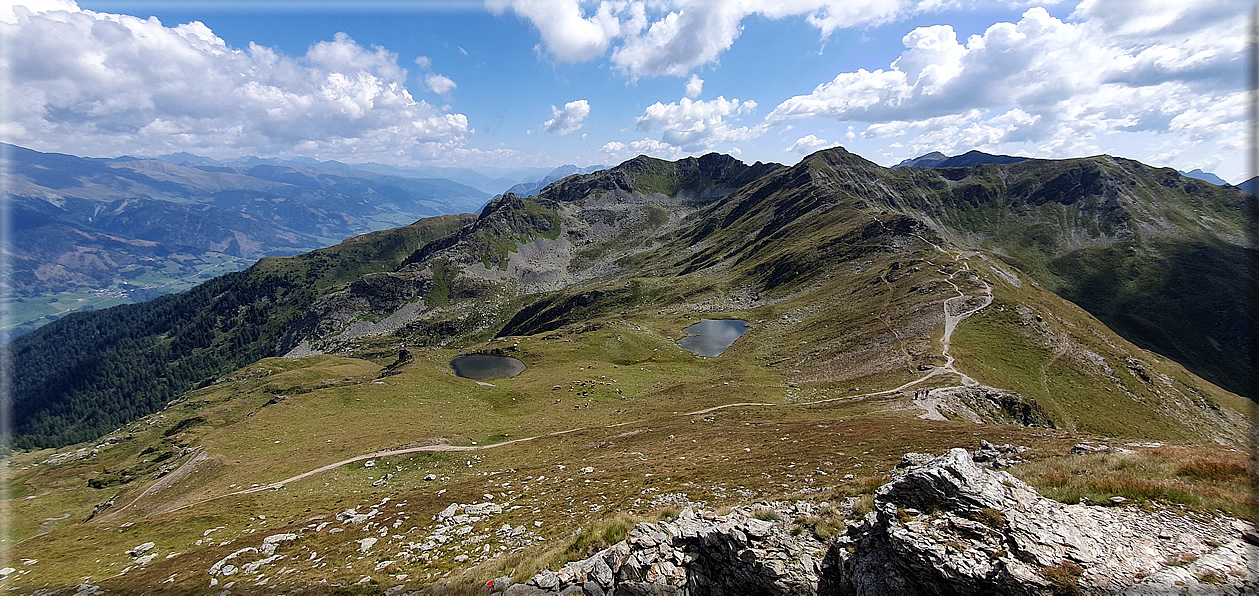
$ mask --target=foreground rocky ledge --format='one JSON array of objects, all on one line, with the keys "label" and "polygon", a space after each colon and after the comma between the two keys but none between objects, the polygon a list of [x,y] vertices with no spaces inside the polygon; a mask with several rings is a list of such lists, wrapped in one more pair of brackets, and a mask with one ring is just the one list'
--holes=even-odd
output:
[{"label": "foreground rocky ledge", "polygon": [[1044,498],[1012,475],[983,467],[964,449],[954,449],[940,457],[908,453],[896,478],[876,491],[873,511],[826,546],[796,522],[815,514],[808,503],[736,509],[724,516],[685,510],[675,521],[638,524],[624,540],[584,560],[567,564],[557,572],[544,571],[522,584],[507,586],[505,581],[491,582],[490,590],[513,596],[549,594],[579,595],[824,594],[1236,594],[1259,593],[1259,538],[1251,525],[1236,519],[1195,515],[1170,507],[1146,511],[1135,508],[1064,504]]}]

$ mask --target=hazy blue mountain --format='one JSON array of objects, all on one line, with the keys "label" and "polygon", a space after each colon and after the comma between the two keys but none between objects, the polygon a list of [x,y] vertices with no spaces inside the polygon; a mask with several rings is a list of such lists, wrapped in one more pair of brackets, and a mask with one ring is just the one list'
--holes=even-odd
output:
[{"label": "hazy blue mountain", "polygon": [[1189,172],[1181,171],[1182,175],[1204,181],[1221,186],[1228,184],[1227,182],[1215,174],[1209,172],[1205,172],[1200,169],[1195,169]]},{"label": "hazy blue mountain", "polygon": [[535,195],[548,185],[574,174],[586,174],[608,168],[604,165],[595,165],[582,168],[570,164],[557,167],[542,177],[522,182],[507,189],[503,194],[512,193],[524,197],[529,197]]},{"label": "hazy blue mountain", "polygon": [[914,158],[905,160],[893,166],[893,168],[916,167],[931,167],[935,168],[952,167],[969,167],[986,164],[1001,164],[1016,163],[1028,159],[1020,157],[990,154],[975,150],[971,150],[961,155],[949,157],[939,152],[933,152]]},{"label": "hazy blue mountain", "polygon": [[1259,176],[1255,176],[1241,183],[1237,186],[1242,189],[1255,194],[1259,193]]},{"label": "hazy blue mountain", "polygon": [[918,157],[906,159],[893,166],[893,168],[914,167],[934,167],[938,164],[948,159],[949,157],[938,151],[934,151]]},{"label": "hazy blue mountain", "polygon": [[156,158],[125,157],[104,159],[41,152],[6,144],[2,152],[10,173],[8,192],[14,220],[10,266],[4,282],[12,292],[13,302],[4,306],[20,333],[69,311],[146,299],[161,293],[184,290],[213,276],[241,269],[262,257],[295,254],[332,244],[349,236],[407,224],[424,217],[477,210],[491,195],[448,179],[364,170],[345,163],[249,158],[229,163],[181,152]]}]

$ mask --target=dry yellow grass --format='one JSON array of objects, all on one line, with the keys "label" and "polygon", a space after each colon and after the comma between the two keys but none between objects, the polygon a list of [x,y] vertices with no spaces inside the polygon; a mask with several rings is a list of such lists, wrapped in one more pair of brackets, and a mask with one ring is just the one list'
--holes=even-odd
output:
[{"label": "dry yellow grass", "polygon": [[1065,455],[1036,460],[1016,467],[1010,471],[1038,488],[1044,495],[1068,503],[1075,503],[1083,499],[1099,504],[1109,504],[1111,497],[1119,496],[1139,504],[1146,502],[1181,504],[1193,510],[1209,513],[1221,512],[1253,520],[1259,519],[1259,499],[1255,498],[1254,488],[1259,485],[1259,478],[1250,467],[1249,454],[1239,450],[1219,447],[1170,445],[1152,449],[1138,448],[1132,453],[1095,453],[1083,455]]}]

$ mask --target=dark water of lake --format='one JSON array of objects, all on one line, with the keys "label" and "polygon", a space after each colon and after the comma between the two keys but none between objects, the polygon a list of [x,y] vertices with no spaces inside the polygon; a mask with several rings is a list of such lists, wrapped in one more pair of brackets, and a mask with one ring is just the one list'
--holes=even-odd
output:
[{"label": "dark water of lake", "polygon": [[455,357],[450,363],[457,376],[475,380],[485,380],[516,376],[525,370],[525,364],[516,358],[478,354]]},{"label": "dark water of lake", "polygon": [[678,344],[685,349],[699,356],[712,357],[719,356],[743,334],[750,330],[745,320],[724,320],[702,319],[701,321],[684,329],[688,336],[679,340]]}]

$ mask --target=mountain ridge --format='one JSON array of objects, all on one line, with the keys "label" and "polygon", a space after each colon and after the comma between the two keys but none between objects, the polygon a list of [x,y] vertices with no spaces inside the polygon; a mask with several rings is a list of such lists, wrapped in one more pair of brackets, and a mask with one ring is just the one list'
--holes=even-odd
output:
[{"label": "mountain ridge", "polygon": [[970,150],[963,154],[955,156],[947,156],[937,150],[915,158],[908,158],[890,167],[894,168],[917,167],[943,168],[948,167],[966,167],[987,164],[995,164],[1016,163],[1030,158],[985,153],[977,150]]},{"label": "mountain ridge", "polygon": [[[1244,447],[1254,435],[1253,403],[1122,337],[1089,312],[1047,289],[1049,283],[1102,280],[1123,289],[1130,277],[1107,270],[1083,279],[1058,259],[1096,256],[1140,268],[1177,270],[1172,248],[1201,251],[1195,261],[1219,263],[1224,246],[1252,250],[1235,232],[1250,195],[1111,156],[946,168],[883,168],[844,150],[831,150],[789,166],[745,164],[717,154],[674,163],[642,157],[605,171],[565,178],[531,198],[505,194],[474,214],[429,218],[302,255],[264,259],[252,268],[149,303],[69,316],[15,342],[16,451],[10,454],[12,538],[27,561],[5,579],[20,590],[221,592],[245,585],[264,590],[473,591],[511,586],[517,592],[572,590],[585,572],[633,590],[648,576],[701,584],[714,566],[688,556],[738,557],[740,578],[795,577],[829,559],[830,578],[881,586],[884,562],[929,586],[965,565],[969,585],[1090,587],[1109,580],[1051,552],[1015,582],[987,570],[1028,564],[1005,546],[1037,526],[1037,544],[1128,549],[1129,540],[1051,539],[1077,515],[1146,533],[1155,550],[1143,557],[1106,559],[1142,586],[1164,585],[1191,570],[1201,585],[1220,586],[1218,574],[1249,568],[1255,507]],[[738,338],[717,356],[696,356],[680,340],[703,318],[743,321]],[[518,375],[476,380],[458,376],[451,363],[465,355],[513,357]],[[1203,294],[1231,292],[1226,268],[1193,272],[1199,295],[1154,297],[1214,308]],[[731,547],[699,553],[664,530],[700,534],[696,524],[742,529],[711,535]],[[879,545],[888,535],[911,536],[914,548],[899,557]],[[90,443],[56,450],[38,448],[101,435]],[[939,501],[940,487],[971,496]]]},{"label": "mountain ridge", "polygon": [[580,167],[570,164],[565,164],[557,167],[545,175],[535,180],[527,180],[512,186],[499,195],[511,193],[527,198],[537,193],[550,184],[575,174],[586,174],[609,168],[603,164],[584,167]]},{"label": "mountain ridge", "polygon": [[[343,280],[323,294],[309,295],[287,329],[272,329],[264,342],[272,355],[391,349],[383,346],[462,346],[504,333],[531,334],[581,323],[584,318],[658,303],[683,305],[711,299],[715,289],[704,279],[721,279],[733,296],[749,296],[742,309],[819,291],[849,293],[855,290],[825,281],[837,277],[859,284],[881,280],[889,288],[855,300],[893,300],[882,293],[926,274],[925,266],[945,245],[997,254],[1052,289],[1055,285],[1087,306],[1089,290],[1115,276],[1105,270],[1083,280],[1069,275],[1122,246],[1138,255],[1119,261],[1137,267],[1191,239],[1191,258],[1176,263],[1157,290],[1107,286],[1112,303],[1092,304],[1101,318],[1132,309],[1132,301],[1160,295],[1181,274],[1211,280],[1207,294],[1224,301],[1243,289],[1228,280],[1248,252],[1236,214],[1244,195],[1133,162],[1103,156],[1060,161],[1034,160],[946,169],[887,169],[840,148],[814,153],[795,166],[745,163],[716,153],[672,162],[640,156],[608,170],[564,178],[530,199],[508,194],[490,202],[475,219],[452,219],[407,254],[396,253],[367,275]],[[881,367],[895,367],[872,326],[844,340],[829,339],[801,375],[840,379],[824,363],[842,368],[863,352]],[[1173,296],[1179,309],[1166,312],[1200,326],[1196,341],[1165,344],[1193,357],[1219,333],[1185,297]],[[919,329],[935,316],[930,301],[913,294],[894,298],[902,310],[880,324]],[[903,344],[907,366],[939,366],[938,346],[926,338]],[[252,336],[247,326],[221,321],[202,342]],[[867,264],[839,276],[836,263],[861,263],[863,259],[895,267],[874,279]],[[1232,254],[1219,271],[1187,269],[1205,255]],[[41,352],[38,336],[19,343],[19,362]],[[1224,319],[1235,331],[1244,313],[1224,310]],[[1229,368],[1205,371],[1229,385]],[[1071,226],[1045,234],[1066,213]],[[1140,325],[1128,337],[1157,344],[1158,336],[1142,339]],[[28,404],[35,394],[19,387],[20,402]],[[993,272],[1004,266],[989,258]]]},{"label": "mountain ridge", "polygon": [[1201,180],[1220,186],[1228,185],[1228,183],[1217,175],[1213,173],[1204,171],[1199,168],[1194,168],[1196,169],[1187,172],[1185,171],[1180,171],[1184,176]]}]

